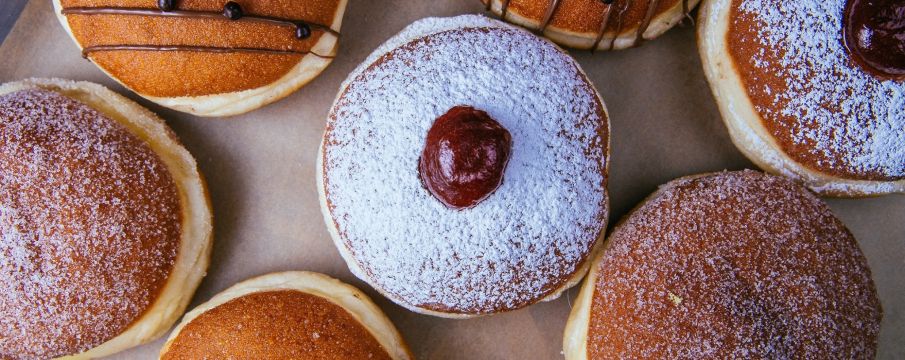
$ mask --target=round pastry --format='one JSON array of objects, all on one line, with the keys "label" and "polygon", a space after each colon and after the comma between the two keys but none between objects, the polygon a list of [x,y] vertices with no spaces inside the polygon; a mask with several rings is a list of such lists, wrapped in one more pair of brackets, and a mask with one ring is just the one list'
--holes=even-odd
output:
[{"label": "round pastry", "polygon": [[481,0],[489,10],[506,20],[521,26],[538,31],[558,43],[573,48],[596,50],[609,50],[630,48],[639,45],[644,41],[656,38],[686,18],[690,20],[689,13],[700,0],[646,0],[642,1],[622,0]]},{"label": "round pastry", "polygon": [[201,116],[226,116],[244,113],[283,98],[312,80],[329,65],[337,51],[340,28],[347,0],[317,0],[295,1],[271,0],[254,1],[250,0],[53,0],[59,20],[82,50],[82,54],[110,76],[141,96],[166,107]]},{"label": "round pastry", "polygon": [[837,358],[868,359],[875,356],[882,312],[868,265],[851,233],[815,195],[789,179],[751,171],[707,174],[683,178],[666,184],[637,207],[610,233],[604,253],[594,262],[567,324],[564,342],[565,359],[642,358],[820,358],[831,354]]},{"label": "round pastry", "polygon": [[0,259],[0,347],[0,359],[52,358],[69,355],[74,359],[98,358],[153,340],[167,330],[183,312],[207,268],[212,236],[211,213],[206,190],[194,160],[163,121],[141,106],[101,86],[92,83],[47,79],[35,79],[0,85]]},{"label": "round pastry", "polygon": [[319,157],[318,178],[323,214],[334,241],[352,271],[394,301],[416,312],[448,317],[466,317],[518,309],[541,300],[555,299],[562,291],[576,284],[586,272],[588,260],[601,241],[607,216],[608,119],[604,103],[577,63],[555,45],[513,26],[480,16],[471,15],[448,18],[429,18],[416,22],[378,48],[345,81],[330,113]]},{"label": "round pastry", "polygon": [[161,360],[195,359],[388,359],[403,360],[412,358],[407,346],[394,326],[382,311],[361,291],[340,281],[321,274],[309,272],[285,272],[265,275],[236,284],[188,313],[171,334],[160,353]]},{"label": "round pastry", "polygon": [[785,1],[779,0],[714,0],[702,7],[700,15],[699,45],[706,73],[732,138],[741,151],[763,169],[801,181],[818,194],[830,196],[855,197],[905,192],[905,48],[901,45],[905,30],[905,5],[898,1],[824,0]]}]

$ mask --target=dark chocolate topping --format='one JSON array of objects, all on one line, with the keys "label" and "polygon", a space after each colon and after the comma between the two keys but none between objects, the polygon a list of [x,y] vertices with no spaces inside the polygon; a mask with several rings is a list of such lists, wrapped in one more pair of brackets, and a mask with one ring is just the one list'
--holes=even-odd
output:
[{"label": "dark chocolate topping", "polygon": [[473,207],[488,197],[502,184],[504,172],[513,146],[510,133],[485,112],[468,106],[456,106],[435,121],[428,133],[423,151],[419,161],[419,175],[423,184],[431,194],[449,208],[462,209]]},{"label": "dark chocolate topping", "polygon": [[163,11],[170,11],[175,9],[175,0],[158,0],[158,8]]},{"label": "dark chocolate topping", "polygon": [[854,61],[866,71],[882,79],[892,79],[901,80],[905,79],[905,0],[849,0],[845,9],[843,25],[843,36],[845,45]]},{"label": "dark chocolate topping", "polygon": [[243,11],[240,4],[233,1],[229,1],[224,5],[223,12],[223,16],[231,20],[240,20],[243,16]]}]

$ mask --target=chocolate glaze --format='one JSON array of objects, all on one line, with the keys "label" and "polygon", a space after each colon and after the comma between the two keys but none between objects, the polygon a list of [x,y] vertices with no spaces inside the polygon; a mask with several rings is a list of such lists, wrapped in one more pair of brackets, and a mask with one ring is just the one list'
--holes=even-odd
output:
[{"label": "chocolate glaze", "polygon": [[[153,9],[122,7],[75,7],[63,9],[60,14],[67,15],[121,15],[210,19],[215,19],[231,21],[255,22],[294,27],[293,34],[299,39],[305,39],[311,36],[313,28],[339,37],[338,32],[325,25],[310,23],[303,21],[268,16],[243,14],[237,3],[231,1],[226,4],[222,12],[206,11],[174,10],[174,1],[160,0],[158,4],[159,9]],[[310,54],[323,58],[332,58],[332,57],[305,51],[242,47],[220,47],[176,45],[127,45],[102,45],[85,47],[81,53],[86,59],[91,52],[102,51],[122,51],[126,50],[143,51],[187,51],[224,53],[233,52],[249,52],[273,54]]]},{"label": "chocolate glaze", "polygon": [[431,194],[449,208],[460,210],[473,207],[488,197],[501,185],[512,147],[511,134],[485,112],[468,106],[455,106],[436,120],[428,132],[423,151],[419,161],[419,175],[423,184]]},{"label": "chocolate glaze", "polygon": [[881,79],[905,80],[905,0],[848,0],[845,8],[842,31],[845,45],[854,61],[866,71]]},{"label": "chocolate glaze", "polygon": [[232,20],[238,20],[244,16],[243,11],[240,5],[234,1],[230,1],[225,4],[222,12],[223,16]]},{"label": "chocolate glaze", "polygon": [[[603,3],[607,5],[594,45],[590,49],[592,52],[599,48],[604,38],[611,21],[614,6],[618,7],[616,25],[616,31],[617,37],[624,25],[623,18],[627,11],[630,5],[630,0],[599,0]],[[660,4],[660,0],[648,0],[647,12],[643,22],[639,26],[633,46],[637,46],[644,41],[643,34],[647,31]],[[561,4],[563,0],[551,0],[541,21],[541,25],[538,31],[542,34],[549,25]],[[682,8],[685,18],[693,21],[690,16],[689,0],[682,0]],[[502,0],[501,7],[501,18],[505,19],[510,2],[510,0]],[[486,9],[491,11],[494,0],[487,0]],[[612,50],[615,45],[615,36],[610,42],[607,50]]]}]

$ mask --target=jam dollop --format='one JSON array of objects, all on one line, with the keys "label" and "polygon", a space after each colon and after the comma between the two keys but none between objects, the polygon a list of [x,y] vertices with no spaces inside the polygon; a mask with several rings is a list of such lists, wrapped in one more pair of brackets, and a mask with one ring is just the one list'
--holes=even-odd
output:
[{"label": "jam dollop", "polygon": [[437,118],[427,134],[426,142],[419,161],[419,175],[424,186],[432,195],[448,207],[459,210],[473,207],[488,197],[502,184],[504,172],[510,157],[512,146],[511,134],[485,112],[469,106],[456,106],[443,115]]},{"label": "jam dollop", "polygon": [[855,61],[868,72],[882,79],[889,79],[900,80],[905,79],[905,0],[848,0],[843,18],[843,32],[845,44]]}]

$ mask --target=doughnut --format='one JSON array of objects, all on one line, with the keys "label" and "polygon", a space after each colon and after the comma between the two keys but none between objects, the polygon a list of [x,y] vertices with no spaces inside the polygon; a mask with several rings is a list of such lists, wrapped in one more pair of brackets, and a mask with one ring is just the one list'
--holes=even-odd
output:
[{"label": "doughnut", "polygon": [[171,334],[160,353],[160,360],[197,359],[382,359],[407,360],[412,358],[409,349],[394,326],[382,311],[361,291],[340,281],[318,273],[297,271],[268,274],[239,283],[220,293],[188,313]]},{"label": "doughnut", "polygon": [[0,359],[58,358],[87,359],[105,356],[157,339],[179,319],[205,273],[208,264],[212,238],[211,210],[205,186],[195,161],[161,119],[143,107],[99,85],[55,79],[33,79],[0,85],[0,259]]},{"label": "doughnut", "polygon": [[571,48],[597,50],[617,50],[638,46],[647,40],[651,40],[661,35],[685,19],[691,20],[689,13],[701,0],[645,0],[641,1],[623,0],[481,0],[486,6],[487,10],[514,24],[539,32],[557,43]]},{"label": "doughnut", "polygon": [[595,260],[568,320],[564,340],[565,359],[636,358],[689,358],[693,359],[746,358],[800,359],[823,358],[871,359],[875,357],[882,311],[868,265],[853,236],[822,201],[804,187],[787,178],[749,170],[684,177],[662,186],[631,212],[611,231],[602,254]]},{"label": "doughnut", "polygon": [[227,116],[245,113],[283,98],[306,84],[318,75],[331,63],[337,52],[340,27],[348,0],[190,0],[54,0],[55,10],[61,23],[82,51],[82,55],[114,79],[144,98],[166,107],[200,116]]},{"label": "doughnut", "polygon": [[905,30],[905,5],[898,1],[824,0],[783,1],[779,0],[717,0],[707,2],[700,10],[699,47],[705,72],[733,141],[744,154],[764,170],[796,179],[820,195],[838,197],[862,197],[905,192],[905,47],[901,46]]},{"label": "doughnut", "polygon": [[552,300],[581,279],[602,237],[608,213],[607,177],[609,140],[608,116],[602,99],[577,63],[553,44],[514,26],[476,14],[447,18],[427,18],[415,22],[374,51],[343,83],[328,117],[317,165],[322,210],[330,235],[353,273],[395,302],[418,313],[454,318],[471,317],[519,309],[542,300]]}]

